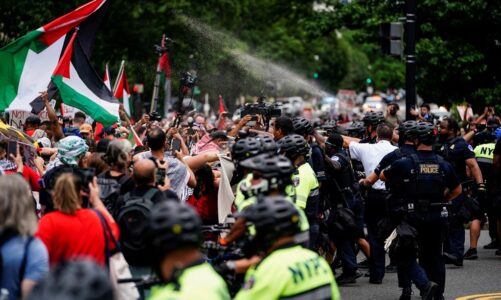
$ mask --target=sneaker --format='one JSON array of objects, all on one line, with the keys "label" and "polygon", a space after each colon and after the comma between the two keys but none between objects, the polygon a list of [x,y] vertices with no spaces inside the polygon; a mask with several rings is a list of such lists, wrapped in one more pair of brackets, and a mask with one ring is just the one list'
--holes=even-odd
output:
[{"label": "sneaker", "polygon": [[438,284],[435,283],[431,281],[421,289],[421,293],[420,294],[423,300],[432,300],[435,296],[438,290]]},{"label": "sneaker", "polygon": [[473,260],[478,259],[477,249],[475,248],[469,248],[465,253],[463,257],[463,259],[469,260]]},{"label": "sneaker", "polygon": [[397,266],[393,264],[389,263],[391,264],[388,264],[385,268],[385,272],[388,273],[396,273],[397,271]]},{"label": "sneaker", "polygon": [[500,248],[496,250],[495,253],[496,256],[501,256],[501,248]]},{"label": "sneaker", "polygon": [[493,240],[488,244],[483,246],[483,249],[491,250],[498,249],[499,245],[499,242],[497,240]]},{"label": "sneaker", "polygon": [[399,299],[400,300],[411,300],[412,292],[412,288],[410,287],[406,288],[404,288],[402,289],[402,293]]},{"label": "sneaker", "polygon": [[358,264],[358,268],[368,269],[369,267],[369,261],[367,258],[363,260],[359,263]]},{"label": "sneaker", "polygon": [[357,272],[349,274],[343,273],[340,276],[336,277],[336,282],[339,286],[356,283],[356,279],[362,276],[362,274],[358,272]]},{"label": "sneaker", "polygon": [[463,266],[463,259],[460,259],[453,255],[445,252],[444,251],[443,255],[445,258],[445,263],[448,264],[452,264],[459,267]]}]

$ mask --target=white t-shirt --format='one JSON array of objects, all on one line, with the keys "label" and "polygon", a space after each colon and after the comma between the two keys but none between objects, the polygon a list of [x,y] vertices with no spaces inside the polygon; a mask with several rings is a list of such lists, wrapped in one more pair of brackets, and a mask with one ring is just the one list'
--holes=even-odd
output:
[{"label": "white t-shirt", "polygon": [[[380,162],[385,155],[389,153],[394,151],[397,147],[393,146],[389,141],[383,140],[374,144],[362,143],[350,142],[349,146],[350,154],[351,158],[362,162],[366,176],[370,175],[374,170]],[[377,190],[385,189],[385,183],[378,179],[372,187]]]}]

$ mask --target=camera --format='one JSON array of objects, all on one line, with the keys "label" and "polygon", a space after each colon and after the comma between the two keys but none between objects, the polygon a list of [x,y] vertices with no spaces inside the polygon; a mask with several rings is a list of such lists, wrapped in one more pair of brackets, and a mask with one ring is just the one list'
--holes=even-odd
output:
[{"label": "camera", "polygon": [[196,85],[198,77],[194,74],[191,73],[187,71],[187,72],[182,73],[180,83],[181,86],[189,88],[193,88]]},{"label": "camera", "polygon": [[253,116],[257,115],[261,115],[267,120],[271,119],[273,117],[277,117],[281,116],[281,109],[275,104],[269,104],[265,103],[265,98],[266,97],[263,96],[259,97],[258,103],[252,104],[247,104],[241,111],[241,117],[243,117],[247,115],[251,115]]},{"label": "camera", "polygon": [[158,114],[159,113],[155,111],[153,112],[149,115],[150,119],[150,121],[161,121],[162,119],[162,117]]}]

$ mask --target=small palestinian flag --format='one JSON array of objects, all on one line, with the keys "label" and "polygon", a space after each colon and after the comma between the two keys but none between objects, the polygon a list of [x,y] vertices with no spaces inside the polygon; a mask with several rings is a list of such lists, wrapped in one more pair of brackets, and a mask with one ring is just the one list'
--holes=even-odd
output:
[{"label": "small palestinian flag", "polygon": [[[0,49],[0,111],[9,110],[22,110],[37,113],[43,109],[44,105],[39,96],[39,92],[47,90],[54,70],[57,65],[62,52],[69,38],[68,33],[76,27],[80,26],[81,43],[88,56],[90,54],[95,35],[109,2],[105,0],[95,0],[87,3],[74,10],[31,32]],[[49,87],[49,97],[53,96],[56,90]]]},{"label": "small palestinian flag", "polygon": [[79,43],[77,36],[78,31],[75,31],[58,64],[51,79],[59,90],[62,101],[66,104],[81,110],[98,122],[102,123],[106,126],[115,123],[119,120],[119,103],[113,96],[102,80],[92,67]]},{"label": "small palestinian flag", "polygon": [[107,63],[105,67],[105,72],[103,80],[105,84],[111,92],[111,85],[109,72],[108,65]]},{"label": "small palestinian flag", "polygon": [[130,117],[132,112],[132,106],[130,102],[130,92],[126,74],[125,71],[125,61],[122,61],[119,72],[116,79],[115,84],[113,91],[115,98],[122,101],[126,114]]}]

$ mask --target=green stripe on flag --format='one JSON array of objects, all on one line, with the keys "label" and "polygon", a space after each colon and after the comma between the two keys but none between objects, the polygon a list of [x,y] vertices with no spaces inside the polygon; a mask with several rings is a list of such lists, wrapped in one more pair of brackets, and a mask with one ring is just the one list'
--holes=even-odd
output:
[{"label": "green stripe on flag", "polygon": [[[91,116],[95,121],[102,123],[106,126],[112,125],[118,121],[117,116],[110,113],[104,108],[94,101],[78,92],[68,85],[63,82],[63,76],[53,76],[53,81],[58,88],[62,99],[64,103],[70,106],[77,108]],[[118,108],[117,111],[118,114]]]}]

